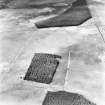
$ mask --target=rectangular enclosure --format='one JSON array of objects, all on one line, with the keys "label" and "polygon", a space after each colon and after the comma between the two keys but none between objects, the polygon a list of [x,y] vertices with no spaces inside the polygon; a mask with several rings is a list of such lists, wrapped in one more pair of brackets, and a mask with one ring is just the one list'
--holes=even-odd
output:
[{"label": "rectangular enclosure", "polygon": [[52,82],[53,78],[54,75],[59,64],[59,60],[57,60],[57,58],[61,58],[62,57],[58,55],[48,54],[36,53],[33,58],[31,63],[25,76],[24,80],[28,80],[37,82],[41,83],[45,83],[48,84]]}]

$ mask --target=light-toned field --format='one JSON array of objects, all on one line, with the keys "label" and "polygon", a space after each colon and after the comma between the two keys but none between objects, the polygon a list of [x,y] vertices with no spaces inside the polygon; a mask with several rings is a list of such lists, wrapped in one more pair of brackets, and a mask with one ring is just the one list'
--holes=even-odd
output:
[{"label": "light-toned field", "polygon": [[[0,54],[1,52],[0,61],[0,82],[1,80],[0,87],[0,105],[31,105],[41,105],[44,98],[46,94],[47,90],[55,91],[61,89],[71,92],[75,92],[81,94],[98,105],[105,105],[105,82],[104,84],[105,78],[105,44],[102,38],[101,33],[105,39],[105,26],[104,28],[105,22],[104,20],[105,16],[105,1],[95,0],[93,1],[89,0],[88,2],[90,10],[92,14],[93,18],[87,21],[83,24],[79,26],[68,27],[56,28],[42,29],[38,29],[33,25],[32,18],[30,21],[30,15],[32,16],[36,15],[39,11],[35,9],[22,9],[18,10],[18,9],[13,10],[13,9],[0,10]],[[38,84],[33,82],[25,81],[23,79],[28,67],[35,52],[52,53],[57,54],[61,54],[63,57],[63,62],[61,66],[57,72],[51,85],[46,85]],[[66,70],[68,55],[70,51],[70,65],[68,70]]]}]

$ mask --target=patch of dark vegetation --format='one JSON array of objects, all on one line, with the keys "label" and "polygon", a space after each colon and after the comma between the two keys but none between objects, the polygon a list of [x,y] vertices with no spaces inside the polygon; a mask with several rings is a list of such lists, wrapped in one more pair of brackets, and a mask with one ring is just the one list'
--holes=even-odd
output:
[{"label": "patch of dark vegetation", "polygon": [[68,4],[70,4],[74,2],[75,1],[77,0],[14,0],[8,4],[9,8],[17,8],[15,9],[26,8],[28,9],[33,8],[37,8],[41,9],[42,7],[42,9],[46,7],[64,7]]},{"label": "patch of dark vegetation", "polygon": [[57,55],[49,54],[36,53],[32,60],[32,61],[29,67],[25,77],[24,80],[34,81],[37,82],[49,84],[52,82],[53,78],[54,75],[59,64],[59,60],[55,59],[58,58],[62,59],[61,58],[61,56]]},{"label": "patch of dark vegetation", "polygon": [[42,105],[97,105],[87,99],[83,96],[79,94],[75,93],[73,93],[62,91],[59,91],[55,92],[48,92],[44,100]]},{"label": "patch of dark vegetation", "polygon": [[28,5],[28,4],[17,7],[14,6],[13,8],[20,8],[18,9],[22,8],[26,8],[30,9],[34,8],[41,9],[49,7],[53,8],[57,8],[66,7],[65,5],[59,6],[54,6],[55,3],[48,3],[44,4],[32,4]]},{"label": "patch of dark vegetation", "polygon": [[92,17],[87,5],[86,0],[79,0],[75,1],[69,9],[68,9],[63,13],[57,16],[50,19],[39,22],[38,21],[35,25],[39,28],[43,28],[54,27],[58,27],[71,26],[75,26],[79,25],[83,23],[87,20],[91,18],[92,18]]},{"label": "patch of dark vegetation", "polygon": [[13,1],[14,0],[0,0],[0,9],[4,9],[9,7],[6,5]]}]

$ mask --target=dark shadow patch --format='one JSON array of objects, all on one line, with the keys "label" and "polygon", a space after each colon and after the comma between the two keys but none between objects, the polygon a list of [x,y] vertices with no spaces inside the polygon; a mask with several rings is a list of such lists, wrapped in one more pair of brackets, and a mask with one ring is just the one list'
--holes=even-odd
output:
[{"label": "dark shadow patch", "polygon": [[92,102],[86,99],[86,98],[79,94],[66,92],[64,91],[59,91],[55,92],[48,92],[44,100],[42,105],[97,105]]},{"label": "dark shadow patch", "polygon": [[86,0],[78,0],[71,5],[73,6],[69,6],[71,7],[66,10],[66,11],[59,15],[53,18],[50,18],[50,19],[35,23],[35,25],[39,28],[43,28],[54,27],[58,27],[71,26],[75,26],[79,25],[83,23],[89,19],[92,18],[92,17],[87,5]]},{"label": "dark shadow patch", "polygon": [[84,61],[85,64],[92,65],[101,63],[101,59],[97,56],[93,54],[89,54],[81,52],[80,53],[72,52],[71,53],[71,58],[74,59],[76,58],[76,60],[80,60]]},{"label": "dark shadow patch", "polygon": [[84,44],[82,41],[81,43],[73,45],[70,47],[70,52],[71,60],[75,60],[82,61],[86,64],[92,65],[101,63],[102,61],[99,57],[102,53],[103,55],[104,50],[105,49],[101,46],[95,43],[94,44],[90,43],[86,42],[88,43],[84,42]]},{"label": "dark shadow patch", "polygon": [[54,75],[59,64],[59,60],[55,59],[57,58],[60,58],[61,60],[61,56],[57,55],[50,54],[36,53],[32,60],[32,61],[25,76],[24,80],[34,81],[36,82],[50,84],[52,82],[53,78]]}]

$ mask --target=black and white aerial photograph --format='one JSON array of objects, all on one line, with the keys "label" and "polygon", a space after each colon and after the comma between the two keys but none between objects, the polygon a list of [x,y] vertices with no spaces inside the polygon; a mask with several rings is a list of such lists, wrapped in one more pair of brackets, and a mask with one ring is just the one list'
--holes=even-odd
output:
[{"label": "black and white aerial photograph", "polygon": [[0,0],[0,105],[105,105],[105,0]]}]

